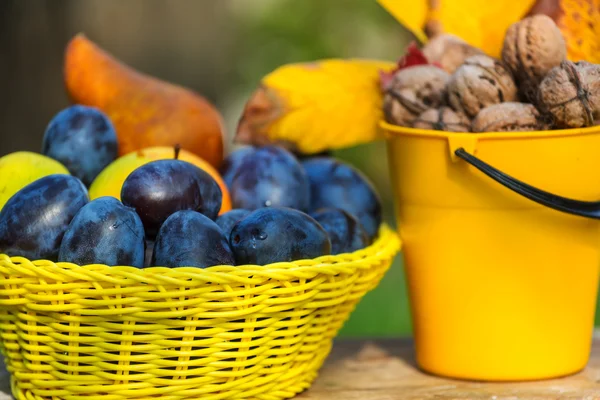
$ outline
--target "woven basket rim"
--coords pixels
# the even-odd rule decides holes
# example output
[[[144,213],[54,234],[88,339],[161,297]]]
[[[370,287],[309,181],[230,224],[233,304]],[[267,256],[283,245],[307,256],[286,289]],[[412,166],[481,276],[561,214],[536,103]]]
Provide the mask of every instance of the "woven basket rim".
[[[401,242],[396,232],[388,225],[384,223],[381,227],[377,238],[371,245],[351,253],[323,256],[313,259],[274,263],[262,266],[256,265],[230,266],[231,265],[214,266],[206,268],[188,267],[169,268],[165,267],[152,267],[141,269],[129,266],[109,266],[101,264],[94,264],[82,266],[70,263],[62,262],[55,263],[47,260],[38,260],[32,261],[23,257],[0,254],[0,270],[4,270],[4,275],[15,275],[18,269],[20,275],[41,275],[49,277],[58,274],[82,274],[102,280],[108,277],[130,278],[139,282],[151,278],[199,279],[205,281],[214,279],[218,281],[228,275],[235,275],[241,277],[266,274],[274,276],[278,273],[289,274],[314,274],[327,270],[330,274],[338,270],[345,270],[349,268],[357,268],[356,261],[362,261],[361,265],[368,265],[370,261],[374,261],[384,257],[393,257],[401,248]],[[7,274],[5,269],[13,270]]]

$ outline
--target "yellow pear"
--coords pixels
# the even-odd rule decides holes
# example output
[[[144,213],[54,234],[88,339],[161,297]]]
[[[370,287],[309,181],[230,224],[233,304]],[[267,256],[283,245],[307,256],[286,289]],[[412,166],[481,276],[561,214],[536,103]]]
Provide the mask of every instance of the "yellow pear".
[[[8,154],[0,158],[0,209],[19,190],[29,184],[43,177],[53,174],[69,174],[67,168],[57,161],[49,157],[33,152],[21,151]]]
[[[152,161],[164,159],[175,158],[175,148],[166,146],[156,146],[134,151],[120,157],[107,166],[96,178],[89,189],[90,200],[105,196],[111,196],[120,200],[121,189],[124,182],[130,173],[139,167]],[[226,186],[219,173],[207,161],[188,151],[181,149],[177,157],[179,159],[193,164],[202,169],[213,177],[221,189],[223,197],[220,213],[223,213],[231,209],[231,200]]]

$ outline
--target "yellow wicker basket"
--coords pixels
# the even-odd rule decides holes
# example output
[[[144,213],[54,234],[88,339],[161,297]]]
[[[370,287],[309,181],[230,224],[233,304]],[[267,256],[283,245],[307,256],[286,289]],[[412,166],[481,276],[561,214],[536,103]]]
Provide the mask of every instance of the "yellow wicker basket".
[[[395,232],[384,225],[375,244],[354,253],[265,266],[221,266],[204,269],[190,268],[150,268],[141,270],[130,267],[81,266],[0,255],[0,323],[3,353],[12,378],[12,391],[16,398],[21,400],[95,400],[146,399],[159,397],[163,400],[198,399],[254,399],[273,400],[291,397],[309,387],[330,350],[333,338],[363,295],[377,285],[401,247]]]

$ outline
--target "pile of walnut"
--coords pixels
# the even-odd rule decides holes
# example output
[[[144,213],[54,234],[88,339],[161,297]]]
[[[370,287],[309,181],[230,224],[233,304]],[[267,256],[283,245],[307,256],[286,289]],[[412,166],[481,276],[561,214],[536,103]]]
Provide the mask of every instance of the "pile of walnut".
[[[548,16],[536,15],[513,24],[506,32],[502,53],[502,60],[495,59],[449,35],[442,35],[430,41],[423,49],[423,53],[431,64],[413,66],[397,71],[385,94],[384,103],[384,112],[387,123],[416,128],[460,132],[482,132],[527,131],[584,127],[593,125],[600,116],[600,66],[583,61],[574,63],[566,59],[566,44],[559,29]]]

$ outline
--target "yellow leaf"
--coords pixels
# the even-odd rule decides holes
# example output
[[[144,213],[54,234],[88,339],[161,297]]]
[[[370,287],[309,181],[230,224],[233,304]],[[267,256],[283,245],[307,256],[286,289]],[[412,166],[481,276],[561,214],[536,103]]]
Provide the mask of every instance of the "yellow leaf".
[[[389,71],[395,67],[394,63],[384,61],[360,59],[326,59],[308,63],[297,63],[282,65],[264,77],[260,85],[247,102],[236,132],[236,142],[256,145],[277,144],[305,154],[311,154],[333,149],[348,147],[381,139],[382,135],[378,125],[383,116],[383,95],[381,91],[379,75],[380,71]]]
[[[428,23],[437,23],[441,32],[455,35],[461,38],[471,45],[481,49],[490,56],[499,57],[506,29],[513,23],[522,19],[534,4],[536,0],[392,0],[377,0],[383,7],[403,25],[413,32],[423,31]]]
[[[429,13],[429,4],[428,0],[416,0],[408,2],[409,1],[395,0],[377,0],[378,3],[385,9],[399,22],[413,34],[420,42],[425,43],[427,40],[427,36],[424,29]]]

